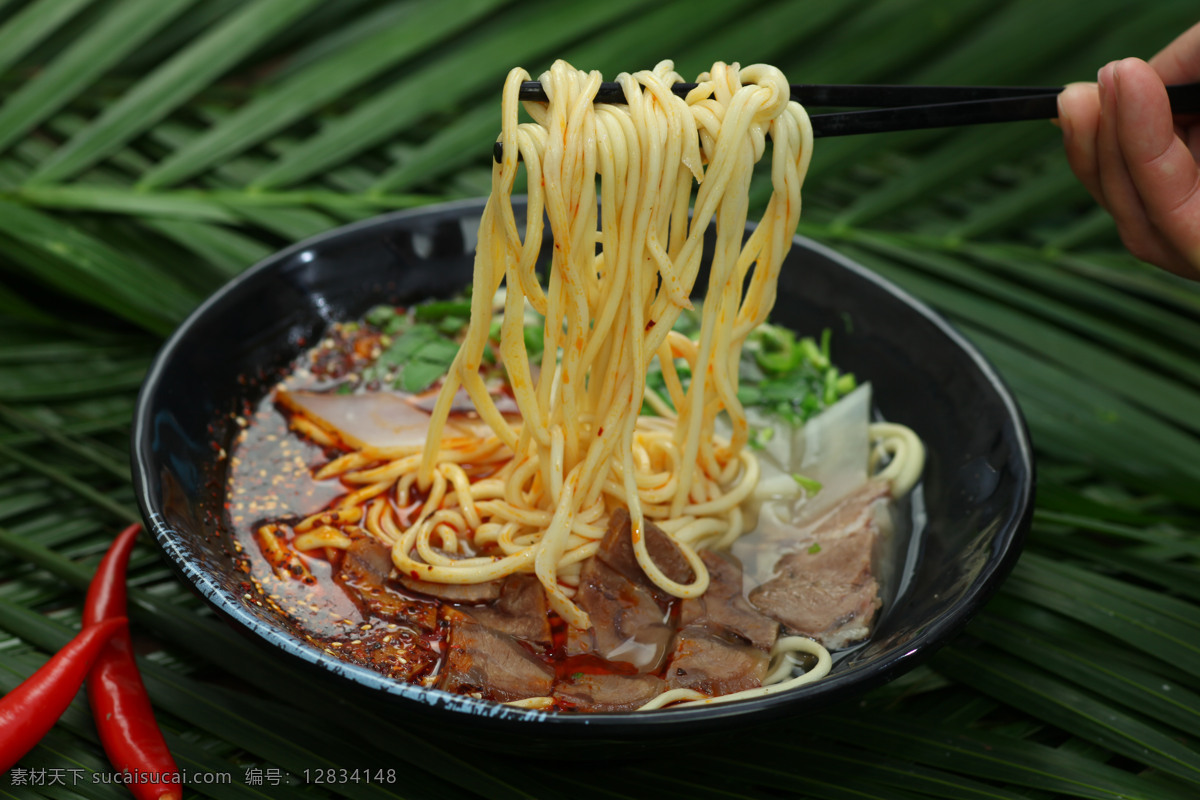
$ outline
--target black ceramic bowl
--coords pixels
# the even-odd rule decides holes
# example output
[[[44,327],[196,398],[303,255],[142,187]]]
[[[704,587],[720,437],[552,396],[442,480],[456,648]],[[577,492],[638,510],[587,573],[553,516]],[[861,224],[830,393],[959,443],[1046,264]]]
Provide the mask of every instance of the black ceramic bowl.
[[[540,745],[577,741],[591,745],[684,740],[802,712],[864,691],[908,670],[955,634],[992,594],[1015,561],[1032,511],[1033,473],[1030,444],[1018,407],[992,367],[938,315],[864,268],[815,243],[799,238],[784,265],[773,319],[808,335],[833,327],[837,364],[874,384],[876,405],[886,418],[913,427],[928,447],[923,496],[928,518],[918,556],[904,592],[885,610],[868,642],[840,660],[826,679],[790,692],[732,703],[635,714],[558,714],[517,709],[396,682],[364,668],[347,664],[298,638],[269,611],[243,599],[245,575],[235,569],[229,533],[222,521],[222,469],[214,444],[229,445],[231,413],[262,397],[282,371],[334,321],[354,319],[379,302],[407,305],[424,298],[451,294],[468,284],[482,201],[469,201],[390,215],[327,233],[274,255],[235,279],[195,311],[163,347],[143,384],[136,413],[133,448],[136,488],[143,515],[170,563],[226,618],[284,658],[316,666],[316,680],[333,681],[372,705],[388,704],[392,713],[424,718],[437,731],[530,752]]]

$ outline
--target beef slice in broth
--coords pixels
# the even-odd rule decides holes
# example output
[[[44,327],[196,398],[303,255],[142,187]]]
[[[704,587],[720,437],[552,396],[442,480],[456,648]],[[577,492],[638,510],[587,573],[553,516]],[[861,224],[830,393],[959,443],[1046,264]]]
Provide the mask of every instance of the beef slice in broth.
[[[421,580],[407,575],[399,575],[397,581],[410,591],[453,603],[474,604],[487,603],[495,600],[500,596],[502,581],[496,580],[473,584],[444,584]]]
[[[552,669],[537,659],[514,637],[481,624],[465,611],[443,606],[442,619],[449,627],[445,660],[438,688],[454,693],[472,695],[499,702],[506,702],[533,697],[550,696],[554,676]]]
[[[723,631],[713,629],[705,625],[689,625],[681,630],[675,638],[674,647],[665,674],[669,688],[688,688],[712,697],[760,687],[768,669],[768,655],[760,649],[743,643]]]
[[[778,636],[779,623],[761,613],[748,602],[743,593],[743,576],[740,567],[730,559],[709,551],[704,551],[700,555],[709,573],[710,581],[708,589],[700,597],[684,599],[680,607],[680,625],[701,624],[723,629],[739,637],[763,651],[769,651]]]
[[[666,683],[655,675],[579,674],[566,681],[559,682],[554,688],[554,697],[561,706],[580,712],[611,712],[636,710],[666,690]]]
[[[630,663],[642,672],[653,672],[661,666],[668,652],[672,631],[667,622],[666,606],[670,598],[649,580],[636,560],[633,549],[630,516],[626,510],[620,509],[613,513],[597,554],[584,563],[574,602],[589,615],[593,627],[585,632],[571,628],[568,633],[567,654],[591,653],[608,660]],[[671,579],[686,583],[695,578],[681,551],[665,532],[648,521],[643,529],[648,551],[657,566]]]
[[[594,557],[585,563],[574,602],[590,616],[591,626],[589,630],[568,629],[567,655],[590,653],[611,661],[621,661],[631,664],[642,672],[652,672],[662,664],[666,655],[672,632],[666,621],[666,615],[651,592],[643,586],[631,581],[599,559]]]
[[[879,532],[872,505],[879,496],[860,491],[848,498],[812,530],[811,536],[795,550],[783,556],[776,565],[776,576],[753,590],[748,597],[755,607],[782,623],[789,631],[812,637],[829,649],[841,648],[866,637],[870,631],[870,625],[880,605],[878,583],[872,572],[872,558]]]
[[[596,556],[627,579],[651,591],[663,603],[670,598],[651,582],[636,559],[633,548],[631,519],[627,510],[619,509],[611,516],[608,528]],[[671,580],[684,584],[691,583],[695,575],[677,544],[660,528],[646,519],[643,528],[647,551],[655,565]]]
[[[365,615],[400,624],[408,624],[427,632],[433,631],[437,621],[437,608],[435,604],[409,598],[387,586],[392,569],[391,550],[384,544],[370,537],[364,537],[355,540],[344,552],[337,580],[346,587],[362,608]]]
[[[545,592],[536,577],[526,574],[514,574],[507,577],[503,582],[498,600],[490,605],[470,609],[470,614],[480,623],[493,629],[547,648],[551,646],[551,631]]]

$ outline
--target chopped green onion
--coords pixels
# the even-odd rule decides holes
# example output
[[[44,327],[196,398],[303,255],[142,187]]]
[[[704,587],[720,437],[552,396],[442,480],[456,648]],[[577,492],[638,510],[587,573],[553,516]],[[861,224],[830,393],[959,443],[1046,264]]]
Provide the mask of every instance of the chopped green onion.
[[[754,449],[762,450],[773,438],[775,433],[774,427],[763,427],[753,429],[749,438],[749,445]]]
[[[824,359],[814,339],[810,337],[804,337],[798,344],[806,362],[816,368],[822,369],[829,365]]]
[[[805,490],[808,495],[816,495],[823,487],[821,483],[798,473],[793,473],[792,477],[798,485]]]
[[[775,374],[788,373],[800,365],[804,358],[804,352],[797,347],[794,332],[789,329],[764,323],[758,330],[758,337],[763,347],[754,353],[755,360],[764,371]]]
[[[818,543],[814,543],[808,548],[807,552],[812,555],[814,555],[822,551],[821,545]]]
[[[822,398],[826,407],[833,405],[838,399],[837,388],[838,370],[835,368],[831,368],[825,375]]]

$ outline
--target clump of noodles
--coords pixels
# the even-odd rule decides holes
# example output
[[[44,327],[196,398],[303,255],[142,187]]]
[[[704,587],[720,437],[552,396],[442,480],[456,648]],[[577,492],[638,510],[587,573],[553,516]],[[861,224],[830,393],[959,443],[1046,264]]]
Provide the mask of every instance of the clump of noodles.
[[[869,425],[869,434],[872,444],[868,462],[868,470],[878,478],[888,480],[891,485],[893,496],[899,497],[908,493],[918,481],[924,468],[925,448],[919,437],[908,427],[894,423],[876,422]]]

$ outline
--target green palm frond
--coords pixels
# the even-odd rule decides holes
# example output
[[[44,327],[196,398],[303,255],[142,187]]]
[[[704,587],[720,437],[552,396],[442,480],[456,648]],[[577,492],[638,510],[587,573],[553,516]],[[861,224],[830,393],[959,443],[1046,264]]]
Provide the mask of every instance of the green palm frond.
[[[672,58],[691,75],[717,60],[776,63],[796,82],[1052,84],[1087,78],[1112,57],[1151,54],[1196,19],[1194,2],[1109,0],[807,0],[566,3],[489,0],[369,0],[12,0],[0,5],[0,519],[0,690],[7,690],[39,666],[77,624],[83,589],[115,527],[137,517],[126,464],[131,411],[142,375],[161,339],[208,293],[264,255],[305,236],[385,211],[486,192],[501,78],[515,64],[536,73],[560,56],[610,75]],[[1019,396],[1039,451],[1039,504],[1027,552],[997,598],[963,635],[928,664],[857,702],[751,734],[697,757],[584,771],[454,750],[329,692],[216,622],[147,547],[134,552],[130,615],[160,645],[142,663],[171,748],[187,770],[232,773],[232,784],[188,787],[205,797],[435,797],[942,798],[1193,798],[1200,790],[1200,288],[1132,260],[1065,166],[1057,131],[1045,122],[821,140],[810,176],[801,231],[848,254],[939,308],[991,358]],[[21,766],[109,771],[86,710],[79,702]],[[303,786],[303,770],[354,765],[396,767],[402,783]],[[291,773],[291,785],[249,785],[242,778],[251,766]],[[61,797],[53,787],[10,787],[0,778],[0,792]],[[125,797],[120,786],[87,785],[88,797]]]

